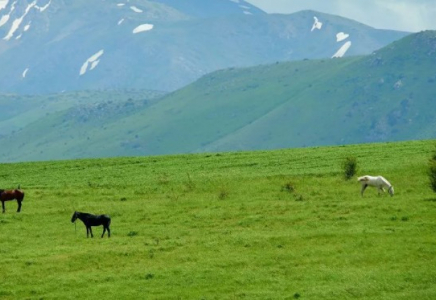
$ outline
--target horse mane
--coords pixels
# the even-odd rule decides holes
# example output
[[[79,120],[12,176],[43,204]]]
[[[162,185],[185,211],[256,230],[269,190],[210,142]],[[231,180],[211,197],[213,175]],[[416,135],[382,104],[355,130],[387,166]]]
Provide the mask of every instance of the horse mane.
[[[380,176],[378,176],[382,181],[383,182],[389,187],[393,187],[392,186],[388,180],[387,182],[387,178],[386,180],[383,176],[378,175]]]

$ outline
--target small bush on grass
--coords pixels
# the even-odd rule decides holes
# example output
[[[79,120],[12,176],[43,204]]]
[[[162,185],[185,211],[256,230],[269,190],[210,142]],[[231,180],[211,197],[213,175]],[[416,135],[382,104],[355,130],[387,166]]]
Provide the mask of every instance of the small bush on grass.
[[[295,191],[295,187],[294,184],[293,184],[290,182],[287,183],[282,186],[282,191],[286,191],[290,193],[293,193]]]
[[[436,160],[431,160],[429,163],[429,168],[428,173],[430,182],[430,186],[432,190],[436,193]]]
[[[342,166],[344,174],[345,179],[348,180],[350,179],[356,174],[357,170],[357,159],[354,157],[346,157],[343,162]]]
[[[436,146],[435,144],[435,148],[433,153],[432,154],[431,160],[436,162]]]

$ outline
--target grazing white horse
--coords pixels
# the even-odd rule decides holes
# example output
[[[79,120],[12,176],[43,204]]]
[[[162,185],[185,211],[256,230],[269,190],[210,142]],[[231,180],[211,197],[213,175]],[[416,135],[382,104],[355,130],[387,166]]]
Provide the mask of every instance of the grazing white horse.
[[[392,185],[382,176],[372,176],[366,175],[364,176],[358,177],[358,182],[361,182],[362,186],[361,193],[362,197],[365,190],[368,186],[376,187],[378,189],[378,193],[379,195],[382,190],[384,193],[384,188],[386,188],[391,196],[395,195],[394,194],[394,189]]]

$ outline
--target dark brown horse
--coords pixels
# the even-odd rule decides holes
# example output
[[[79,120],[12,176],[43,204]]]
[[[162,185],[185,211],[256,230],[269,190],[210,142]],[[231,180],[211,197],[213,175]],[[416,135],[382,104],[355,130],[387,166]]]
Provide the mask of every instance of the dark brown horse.
[[[21,190],[18,188],[19,189],[7,190],[0,189],[0,200],[2,203],[3,214],[4,212],[5,214],[5,206],[4,202],[6,201],[15,200],[16,198],[18,205],[17,213],[21,211],[21,207],[24,196],[24,192]]]

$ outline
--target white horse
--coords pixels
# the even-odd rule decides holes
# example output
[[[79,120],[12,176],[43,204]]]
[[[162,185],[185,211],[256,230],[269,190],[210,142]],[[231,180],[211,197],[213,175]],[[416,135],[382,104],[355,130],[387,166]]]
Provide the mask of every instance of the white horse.
[[[381,191],[385,192],[384,188],[386,188],[391,196],[395,195],[394,194],[394,189],[392,185],[382,176],[371,176],[367,175],[359,177],[358,178],[358,182],[361,182],[362,185],[361,192],[362,197],[365,190],[368,186],[377,187],[378,191],[379,196]]]

